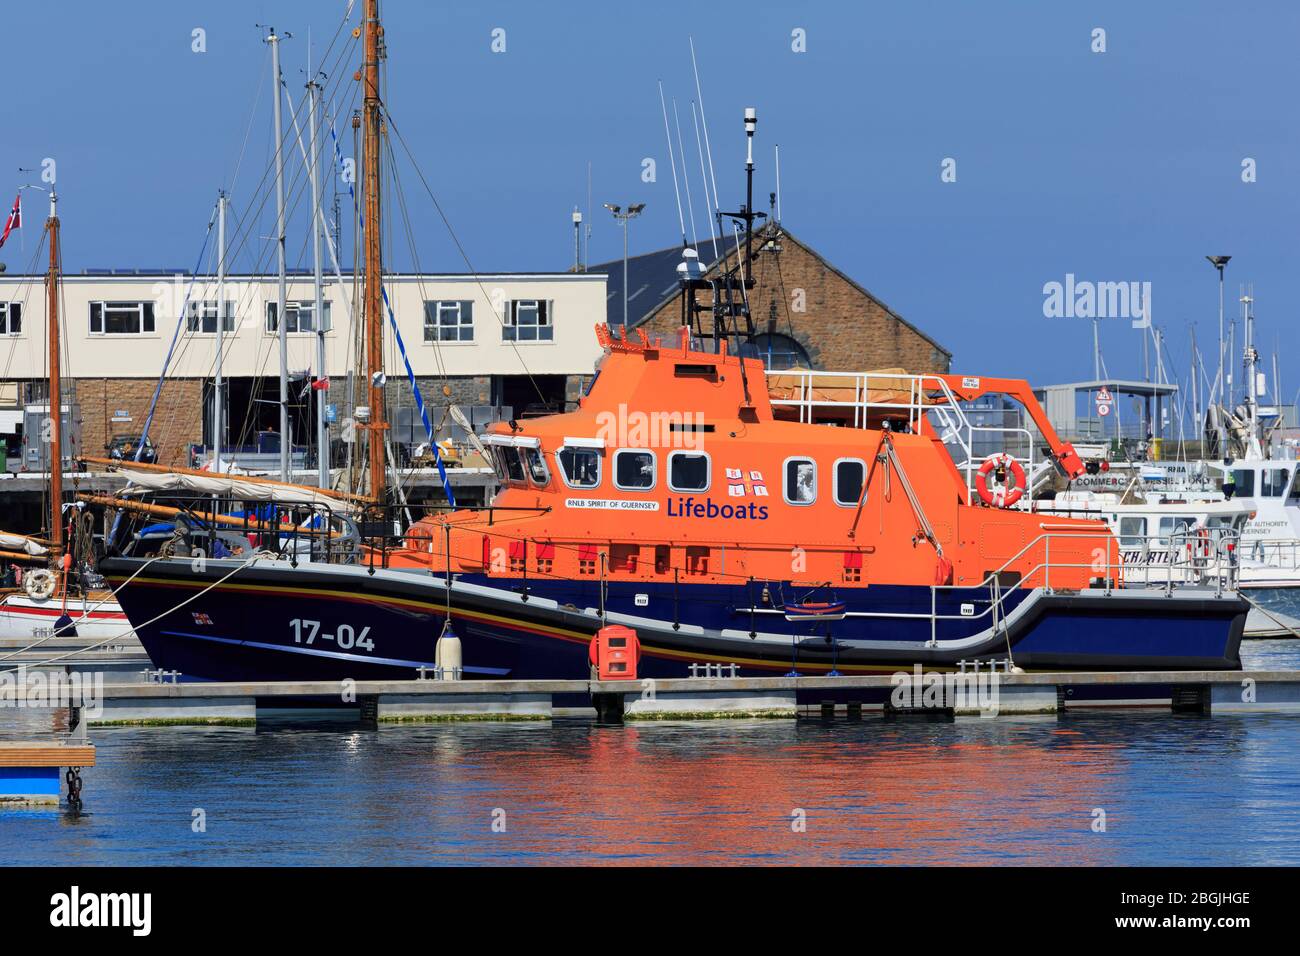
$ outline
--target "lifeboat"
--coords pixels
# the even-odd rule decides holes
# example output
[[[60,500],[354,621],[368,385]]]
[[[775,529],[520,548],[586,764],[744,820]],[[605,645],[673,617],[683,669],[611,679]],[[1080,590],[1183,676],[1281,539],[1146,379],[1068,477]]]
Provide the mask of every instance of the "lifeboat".
[[[375,545],[353,564],[266,562],[233,573],[226,562],[157,561],[122,591],[122,600],[157,666],[215,679],[403,678],[434,665],[435,637],[450,620],[461,640],[467,677],[585,678],[590,640],[603,625],[629,626],[641,641],[641,677],[689,676],[691,664],[722,662],[747,675],[785,674],[794,649],[801,674],[869,673],[914,666],[955,667],[960,661],[1010,659],[1023,669],[1236,669],[1245,604],[1230,590],[1180,588],[1171,592],[1125,588],[1118,542],[1105,522],[990,506],[979,499],[945,447],[942,412],[994,391],[1022,401],[1052,450],[1046,465],[1073,476],[1084,469],[1073,449],[1058,440],[1024,381],[902,374],[841,373],[860,385],[841,390],[826,372],[805,388],[796,372],[768,373],[759,360],[699,347],[686,328],[671,342],[615,334],[600,326],[605,355],[593,385],[574,411],[491,426],[483,440],[501,485],[489,508],[428,515],[413,523],[397,547]],[[809,582],[835,589],[833,602],[783,602]],[[115,582],[140,570],[138,560],[112,557],[103,566]],[[834,640],[810,632],[809,623],[834,621]]]

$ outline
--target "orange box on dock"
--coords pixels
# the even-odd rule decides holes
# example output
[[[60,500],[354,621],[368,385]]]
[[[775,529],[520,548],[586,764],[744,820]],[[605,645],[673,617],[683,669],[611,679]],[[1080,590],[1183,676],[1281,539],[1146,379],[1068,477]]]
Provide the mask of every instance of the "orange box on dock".
[[[620,625],[609,625],[600,629],[593,638],[589,657],[599,680],[637,680],[637,669],[640,653],[639,639],[634,629]]]

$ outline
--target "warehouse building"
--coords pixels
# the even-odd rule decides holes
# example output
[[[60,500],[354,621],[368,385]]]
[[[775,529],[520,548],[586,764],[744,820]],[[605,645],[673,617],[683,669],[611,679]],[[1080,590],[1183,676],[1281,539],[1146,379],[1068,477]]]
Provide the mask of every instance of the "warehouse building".
[[[769,368],[860,370],[902,368],[912,373],[949,371],[951,353],[781,225],[769,225],[755,231],[753,261],[754,288],[748,296],[757,333],[755,345]],[[643,328],[650,336],[670,337],[680,325],[679,287],[676,269],[682,258],[681,245],[630,258],[627,264],[627,312],[629,328]],[[736,238],[719,237],[694,244],[707,279],[723,272],[736,262]],[[611,326],[624,322],[624,264],[622,259],[590,267],[590,271],[608,276],[607,313]]]

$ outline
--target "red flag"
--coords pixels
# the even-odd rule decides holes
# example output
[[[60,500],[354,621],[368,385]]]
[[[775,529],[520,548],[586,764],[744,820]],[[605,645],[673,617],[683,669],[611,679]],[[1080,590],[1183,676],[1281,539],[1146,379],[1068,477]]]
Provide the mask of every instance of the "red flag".
[[[9,236],[11,231],[16,228],[21,228],[22,223],[21,206],[21,192],[16,197],[13,207],[7,219],[3,234],[0,234],[0,247],[2,247]]]
[[[330,389],[330,383],[328,377],[312,382],[311,387],[313,390],[326,391]]]

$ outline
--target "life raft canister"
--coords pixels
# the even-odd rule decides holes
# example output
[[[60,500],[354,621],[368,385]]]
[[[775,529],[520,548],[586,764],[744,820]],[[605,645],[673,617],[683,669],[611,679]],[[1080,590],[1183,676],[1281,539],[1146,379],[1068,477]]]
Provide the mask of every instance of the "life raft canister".
[[[44,568],[38,568],[27,572],[24,576],[24,587],[28,596],[35,600],[46,600],[53,594],[56,584],[56,578],[54,572]]]
[[[993,454],[984,460],[975,477],[976,489],[981,500],[988,505],[1001,508],[1011,507],[1022,497],[1027,487],[1026,477],[1023,467],[1008,453]],[[1008,488],[990,491],[987,478],[996,470],[1010,475],[1011,483]]]

